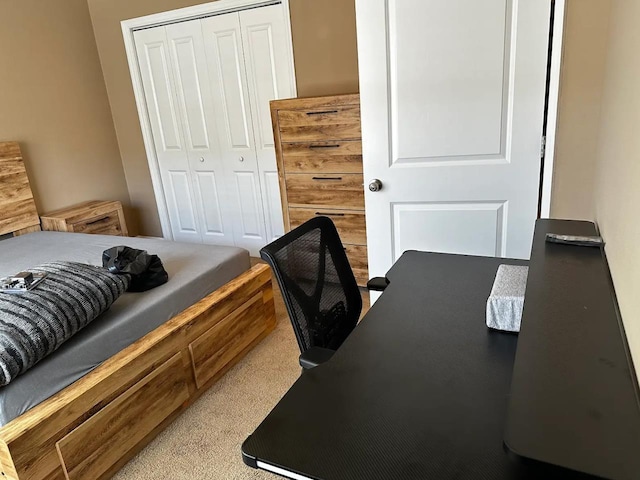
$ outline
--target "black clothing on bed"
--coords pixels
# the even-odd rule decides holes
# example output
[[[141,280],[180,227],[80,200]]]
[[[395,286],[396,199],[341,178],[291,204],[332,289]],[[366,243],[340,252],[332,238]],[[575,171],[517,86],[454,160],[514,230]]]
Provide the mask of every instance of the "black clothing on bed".
[[[127,274],[131,276],[131,281],[128,292],[141,292],[146,291],[161,285],[168,281],[168,275],[160,259],[157,255],[149,255],[146,250],[140,250],[125,246],[117,246],[108,249],[103,252],[102,259],[103,267],[107,268],[109,272],[117,274]]]

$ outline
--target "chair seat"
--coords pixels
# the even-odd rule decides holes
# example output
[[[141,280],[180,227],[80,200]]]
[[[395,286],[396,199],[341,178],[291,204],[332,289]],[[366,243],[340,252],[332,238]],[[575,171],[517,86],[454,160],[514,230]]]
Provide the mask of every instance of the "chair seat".
[[[312,347],[301,354],[299,358],[299,362],[301,367],[306,370],[307,369],[315,368],[317,366],[329,360],[333,355],[336,351],[325,348],[319,347]]]

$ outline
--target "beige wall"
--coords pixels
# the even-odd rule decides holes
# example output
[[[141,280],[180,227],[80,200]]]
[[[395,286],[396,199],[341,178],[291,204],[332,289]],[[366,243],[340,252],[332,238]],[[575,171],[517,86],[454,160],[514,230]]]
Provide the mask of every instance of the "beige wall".
[[[355,14],[355,0],[291,0],[292,31],[294,50],[294,59],[296,68],[298,95],[304,97],[359,92]]]
[[[129,198],[102,74],[98,58],[86,0],[45,1],[39,0],[2,1],[0,36],[0,141],[16,140],[21,144],[38,209],[41,213],[91,199],[118,199],[128,206]]]
[[[561,77],[556,147],[552,193],[551,216],[555,218],[562,218],[594,220],[593,192],[600,118],[601,101],[605,71],[606,51],[610,5],[610,0],[569,0],[567,4]]]
[[[637,220],[640,209],[640,59],[640,32],[636,24],[640,16],[640,3],[635,0],[568,0],[566,18],[552,203],[552,216],[556,218],[582,218],[596,221],[606,242],[606,252],[628,340],[636,368],[640,363],[640,240],[640,224]]]
[[[141,232],[147,235],[161,235],[161,230],[135,103],[120,25],[123,20],[198,4],[205,2],[189,0],[88,0],[94,31],[112,111],[116,131],[132,204],[140,214]],[[354,0],[291,0],[292,29],[299,96],[306,96],[337,93],[351,93],[358,90]]]
[[[636,0],[613,0],[612,5],[607,53],[608,51],[601,118],[595,187],[595,216],[606,243],[606,251],[615,286],[622,317],[637,371],[640,371],[640,169],[640,54],[640,31],[638,27],[640,16],[640,3]]]

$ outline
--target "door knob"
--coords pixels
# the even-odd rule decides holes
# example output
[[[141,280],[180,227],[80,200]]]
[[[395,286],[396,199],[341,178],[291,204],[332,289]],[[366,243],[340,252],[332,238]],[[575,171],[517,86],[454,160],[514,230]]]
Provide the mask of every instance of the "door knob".
[[[205,158],[204,157],[200,157],[199,160],[202,164],[203,163],[205,162]]]
[[[242,156],[239,157],[239,162],[244,162],[244,157]]]
[[[369,190],[372,192],[377,192],[381,190],[383,186],[382,182],[378,179],[373,179],[369,184]]]

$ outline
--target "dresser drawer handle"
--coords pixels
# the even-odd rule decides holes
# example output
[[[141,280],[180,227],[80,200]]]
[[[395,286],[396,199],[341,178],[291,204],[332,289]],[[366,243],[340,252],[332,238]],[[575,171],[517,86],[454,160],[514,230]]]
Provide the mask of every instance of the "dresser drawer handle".
[[[108,216],[107,216],[88,222],[84,223],[87,225],[91,225],[109,220],[111,218]]]
[[[323,181],[342,181],[342,177],[312,177],[312,180]]]
[[[329,110],[327,111],[322,111],[306,112],[307,115],[315,115],[330,114],[334,114],[338,113],[338,110]]]
[[[329,145],[310,145],[309,148],[312,149],[334,148],[338,148],[341,146],[338,144],[333,144]]]
[[[343,213],[335,213],[319,212],[315,212],[316,217],[317,216],[338,217],[343,217],[346,215]]]

